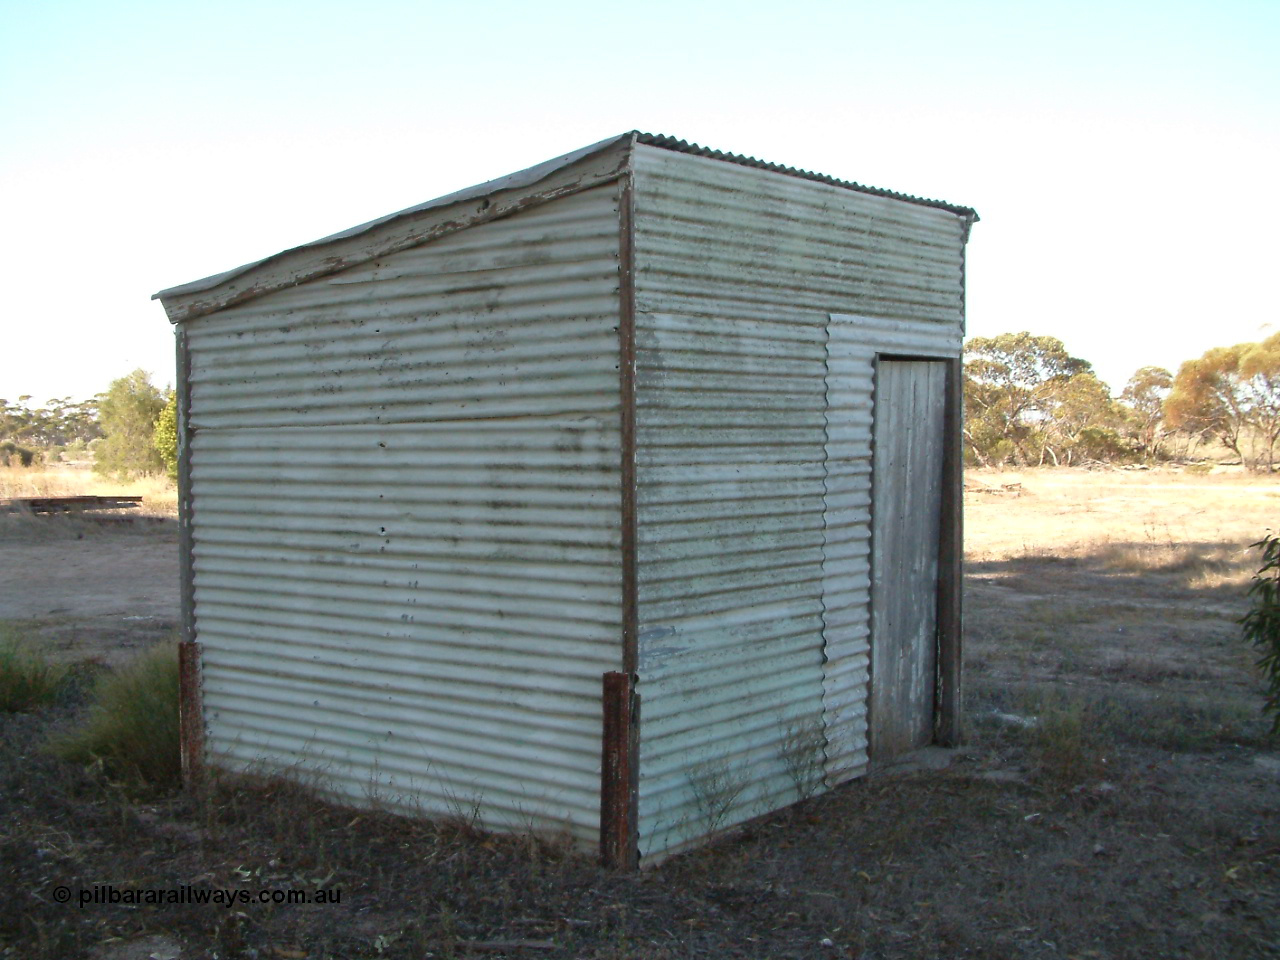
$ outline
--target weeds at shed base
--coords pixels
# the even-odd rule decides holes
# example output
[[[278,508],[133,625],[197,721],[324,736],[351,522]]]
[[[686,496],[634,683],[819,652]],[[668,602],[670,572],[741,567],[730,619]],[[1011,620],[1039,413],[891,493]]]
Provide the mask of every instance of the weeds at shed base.
[[[179,672],[176,645],[163,644],[145,653],[117,671],[103,675],[95,689],[88,717],[80,728],[52,740],[51,747],[61,758],[83,764],[96,763],[127,787],[143,793],[172,790],[181,784],[179,716]]]

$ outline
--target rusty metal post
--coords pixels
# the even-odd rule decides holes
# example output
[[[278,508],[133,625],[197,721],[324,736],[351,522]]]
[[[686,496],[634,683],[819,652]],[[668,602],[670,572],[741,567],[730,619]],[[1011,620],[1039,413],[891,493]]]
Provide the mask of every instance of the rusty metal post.
[[[635,688],[638,622],[636,559],[636,431],[634,235],[634,191],[630,152],[620,189],[619,286],[620,305],[619,344],[621,470],[622,630],[621,671],[604,673],[602,696],[603,711],[600,842],[602,864],[611,869],[634,870],[638,865],[638,800],[639,702]]]
[[[638,726],[639,700],[635,691],[633,674],[610,672],[603,675],[603,718],[600,837],[602,862],[608,869],[635,870],[638,864],[637,813],[638,805]]]
[[[198,783],[201,778],[203,766],[204,732],[203,708],[200,681],[200,653],[199,644],[192,642],[180,642],[178,646],[179,662],[179,713],[180,757],[183,782],[188,786]]]
[[[193,510],[191,484],[192,427],[190,413],[190,355],[185,328],[180,324],[175,327],[178,461],[178,485],[181,611],[179,653],[179,716],[181,768],[184,784],[191,785],[199,781],[203,765],[204,728],[199,645],[195,640],[193,536]]]

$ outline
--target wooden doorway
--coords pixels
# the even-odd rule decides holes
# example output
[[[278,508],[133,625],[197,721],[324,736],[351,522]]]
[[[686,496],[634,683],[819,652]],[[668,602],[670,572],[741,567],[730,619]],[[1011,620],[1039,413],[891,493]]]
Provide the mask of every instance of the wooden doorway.
[[[869,747],[872,760],[885,760],[933,742],[937,686],[938,638],[939,556],[943,495],[943,467],[948,377],[946,363],[938,360],[902,359],[880,356],[876,363],[873,405],[871,589],[871,668],[869,714]]]

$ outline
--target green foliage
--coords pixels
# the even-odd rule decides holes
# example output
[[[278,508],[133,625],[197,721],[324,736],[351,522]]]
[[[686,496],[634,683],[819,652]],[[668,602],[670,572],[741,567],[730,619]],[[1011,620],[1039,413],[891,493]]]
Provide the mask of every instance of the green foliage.
[[[1159,459],[1166,431],[1164,412],[1164,401],[1172,388],[1173,375],[1163,367],[1147,366],[1137,370],[1127,383],[1119,399],[1128,407],[1130,429],[1140,454],[1149,459]]]
[[[178,455],[177,402],[176,392],[170,389],[166,404],[155,424],[152,442],[165,467],[166,473],[171,481],[177,482]]]
[[[23,640],[11,628],[5,628],[0,634],[0,712],[26,712],[48,704],[54,699],[67,675],[66,667],[52,663]]]
[[[37,453],[32,449],[18,445],[11,441],[0,442],[0,466],[5,465],[13,466],[30,467],[37,458]]]
[[[966,345],[965,379],[966,455],[970,461],[988,466],[1012,462],[1021,465],[1046,463],[1065,464],[1093,457],[1102,449],[1113,457],[1127,452],[1118,432],[1125,419],[1124,411],[1112,400],[1107,386],[1095,377],[1089,363],[1068,353],[1060,339],[1023,332],[988,338],[973,338]]]
[[[95,471],[105,476],[124,478],[140,474],[157,473],[165,468],[165,464],[153,441],[157,421],[166,405],[165,395],[152,384],[148,373],[140,369],[125,377],[115,380],[99,399],[99,419],[104,438],[95,449]]]
[[[1252,609],[1239,621],[1243,628],[1244,638],[1261,651],[1257,666],[1263,671],[1268,684],[1264,711],[1273,715],[1272,733],[1280,735],[1280,538],[1269,534],[1252,546],[1261,549],[1262,563],[1254,577],[1248,593]]]
[[[1110,427],[1099,427],[1089,426],[1080,430],[1075,439],[1075,444],[1072,450],[1073,455],[1084,459],[1108,462],[1117,462],[1131,459],[1133,452],[1129,443],[1117,430]]]
[[[49,447],[64,446],[78,441],[86,443],[100,436],[102,432],[98,429],[96,400],[74,403],[68,398],[49,399],[43,407],[30,407],[31,396],[20,396],[16,404],[0,398],[0,440],[32,447]]]
[[[1086,461],[1162,460],[1200,439],[1220,441],[1253,470],[1276,470],[1276,448],[1280,443],[1280,333],[1260,342],[1211,349],[1198,359],[1183,364],[1176,377],[1163,367],[1149,366],[1136,370],[1118,399],[1112,399],[1107,385],[1095,376],[1088,361],[1072,356],[1059,339],[1022,332],[969,340],[965,347],[965,461],[972,465],[1070,465]]]
[[[52,744],[55,752],[66,759],[81,762],[101,762],[112,775],[160,789],[172,788],[180,783],[179,671],[176,645],[165,644],[148,651],[117,672],[104,676],[96,688],[88,719],[80,729]]]
[[[1233,452],[1252,470],[1275,469],[1275,447],[1280,439],[1280,333],[1263,341],[1210,349],[1199,358],[1182,364],[1172,383],[1172,388],[1162,406],[1166,420],[1173,427],[1207,439],[1216,439]]]
[[[1069,464],[1082,459],[1113,460],[1131,459],[1131,449],[1121,438],[1120,430],[1125,422],[1125,412],[1111,398],[1108,386],[1091,373],[1080,373],[1063,382],[1053,399],[1044,428],[1047,452],[1055,462],[1064,461]]]

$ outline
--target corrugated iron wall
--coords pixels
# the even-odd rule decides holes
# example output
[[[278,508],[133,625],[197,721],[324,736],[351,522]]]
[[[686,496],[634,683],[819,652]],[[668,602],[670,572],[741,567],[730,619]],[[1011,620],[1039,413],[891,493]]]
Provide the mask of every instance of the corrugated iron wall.
[[[866,765],[865,726],[871,397],[861,369],[832,369],[828,315],[834,310],[866,314],[909,327],[961,329],[963,221],[953,213],[644,145],[635,148],[635,264],[636,274],[638,634],[641,711],[640,835],[642,856],[677,849],[707,832],[771,810],[812,789],[857,775]]]
[[[598,835],[602,672],[621,669],[618,323],[619,187],[615,182],[186,323],[190,349],[196,631],[203,648],[204,701],[210,759],[308,769],[340,793],[443,814],[476,808],[488,827],[567,827],[586,841]]]

